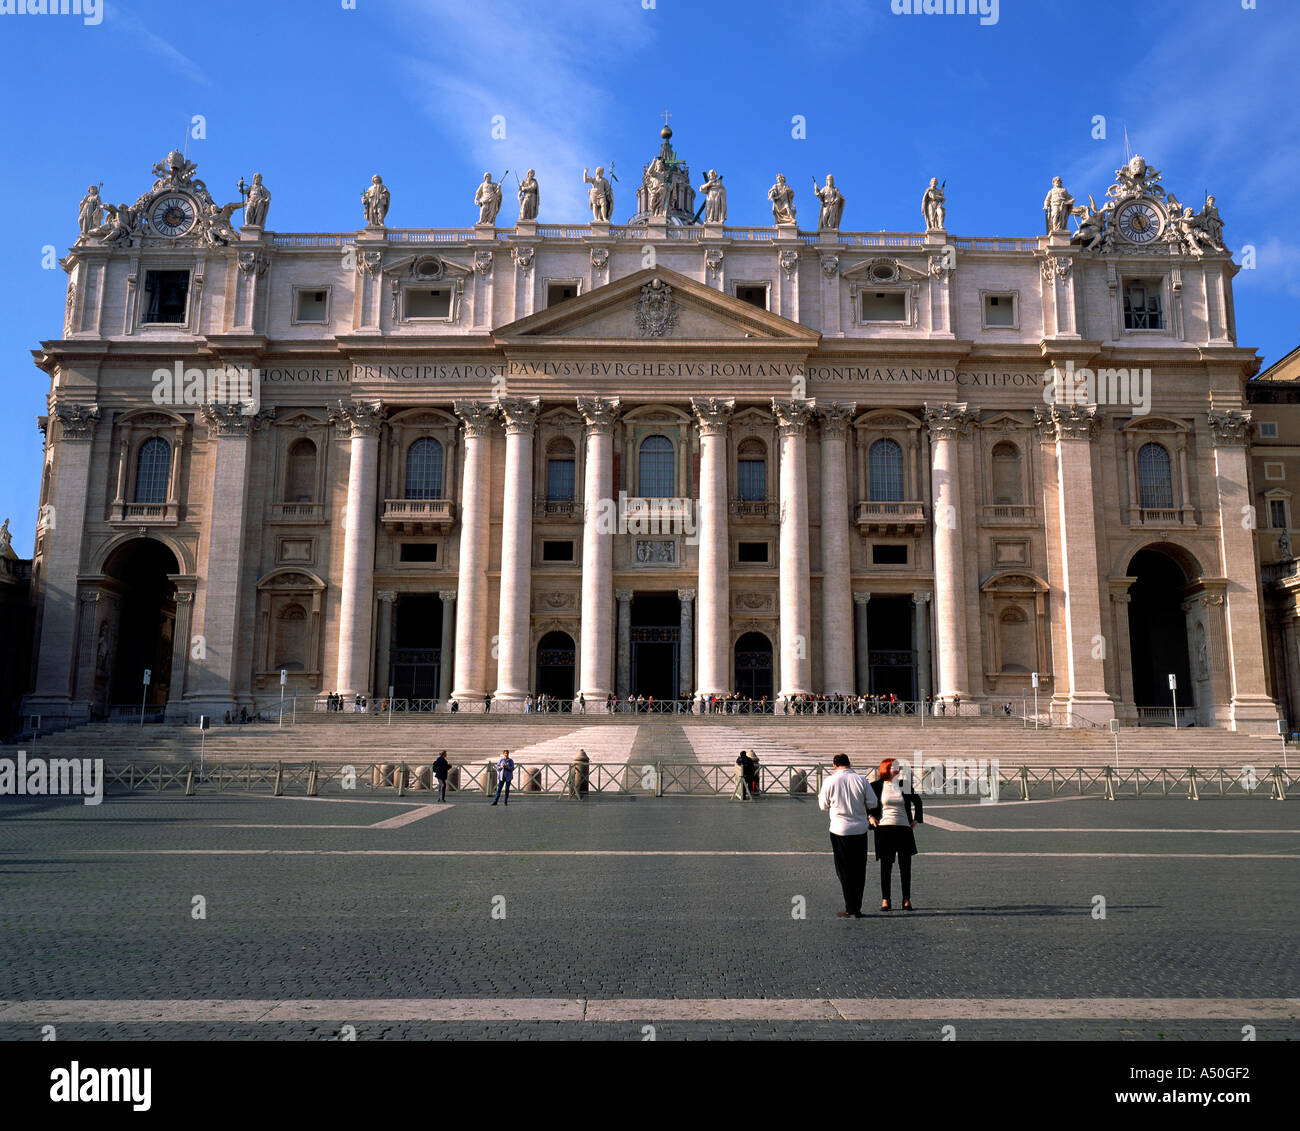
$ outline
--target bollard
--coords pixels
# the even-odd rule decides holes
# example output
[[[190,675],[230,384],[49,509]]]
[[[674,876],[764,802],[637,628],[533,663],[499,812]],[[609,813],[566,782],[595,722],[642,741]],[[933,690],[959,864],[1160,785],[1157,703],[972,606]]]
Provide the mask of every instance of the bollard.
[[[314,797],[318,795],[318,774],[317,763],[314,761],[310,763],[308,775],[307,788],[307,796]]]
[[[283,795],[283,767],[282,762],[277,761],[277,766],[274,785],[273,795],[278,797]]]
[[[807,771],[796,771],[792,773],[790,781],[790,794],[803,794],[808,792],[807,775]]]
[[[1113,770],[1108,764],[1105,768],[1105,799],[1109,801],[1115,801],[1116,799],[1114,788]]]
[[[412,771],[411,788],[423,790],[429,790],[433,788],[432,782],[433,780],[431,768],[427,766],[418,766]]]
[[[492,796],[495,789],[496,768],[494,762],[489,761],[485,763],[486,770],[483,780],[483,792],[484,796]]]
[[[1285,780],[1281,768],[1275,765],[1273,768],[1273,782],[1271,799],[1276,800],[1286,800],[1287,796],[1285,788]]]
[[[1027,767],[1023,766],[1020,769],[1021,800],[1028,801],[1030,798],[1030,787]]]
[[[194,772],[191,767],[187,773],[186,783],[184,792],[184,796],[195,796]]]
[[[1195,767],[1189,768],[1189,790],[1188,799],[1193,800],[1199,800],[1199,794],[1197,786],[1197,777]]]
[[[407,780],[407,771],[406,764],[403,762],[397,767],[396,794],[399,797],[405,796]]]
[[[588,792],[589,786],[589,772],[590,760],[585,751],[580,749],[574,756],[567,771],[563,788],[561,794],[562,799],[582,800]]]
[[[541,769],[529,769],[524,771],[524,779],[523,792],[540,792],[542,783],[542,773]]]
[[[656,777],[655,796],[661,799],[664,795],[664,782],[662,762],[656,762],[655,766],[656,772]]]
[[[458,791],[460,788],[460,767],[453,765],[449,770],[447,780],[447,787],[448,791]]]

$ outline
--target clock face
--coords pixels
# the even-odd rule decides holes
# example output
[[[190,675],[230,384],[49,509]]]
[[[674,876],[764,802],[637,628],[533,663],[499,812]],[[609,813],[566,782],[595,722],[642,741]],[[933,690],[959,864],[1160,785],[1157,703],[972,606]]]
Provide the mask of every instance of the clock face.
[[[1122,235],[1132,243],[1143,244],[1153,241],[1159,234],[1163,225],[1162,213],[1152,204],[1140,201],[1125,207],[1117,218],[1117,224]]]
[[[154,204],[150,214],[151,225],[160,235],[174,237],[182,235],[192,227],[196,218],[196,208],[193,202],[186,196],[172,194],[163,197]]]

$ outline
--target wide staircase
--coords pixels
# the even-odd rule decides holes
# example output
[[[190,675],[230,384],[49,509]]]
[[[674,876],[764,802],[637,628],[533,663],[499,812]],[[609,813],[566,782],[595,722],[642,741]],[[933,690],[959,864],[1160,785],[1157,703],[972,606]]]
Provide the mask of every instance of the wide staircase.
[[[201,746],[207,762],[429,763],[442,749],[453,764],[493,761],[506,749],[520,764],[567,763],[582,749],[592,763],[647,765],[654,763],[733,764],[741,749],[753,750],[763,764],[829,764],[835,753],[847,753],[856,767],[871,767],[884,757],[897,756],[912,763],[969,759],[1000,763],[1004,773],[1012,767],[1062,768],[1116,765],[1114,736],[1102,729],[1026,728],[1019,718],[928,719],[857,716],[853,717],[470,715],[459,718],[353,714],[311,713],[282,728],[270,722],[214,727],[203,739],[195,726],[86,724],[22,744],[29,754],[104,757],[109,763],[198,761]],[[1281,740],[1210,728],[1126,728],[1119,732],[1118,764],[1123,769],[1262,768],[1284,763]]]

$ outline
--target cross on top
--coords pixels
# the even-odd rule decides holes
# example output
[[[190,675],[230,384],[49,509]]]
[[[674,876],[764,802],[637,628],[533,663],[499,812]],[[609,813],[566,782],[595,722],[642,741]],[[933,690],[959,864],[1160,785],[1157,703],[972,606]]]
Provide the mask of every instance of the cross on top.
[[[666,125],[668,125],[668,120],[671,116],[671,113],[666,110],[663,113],[663,117]]]

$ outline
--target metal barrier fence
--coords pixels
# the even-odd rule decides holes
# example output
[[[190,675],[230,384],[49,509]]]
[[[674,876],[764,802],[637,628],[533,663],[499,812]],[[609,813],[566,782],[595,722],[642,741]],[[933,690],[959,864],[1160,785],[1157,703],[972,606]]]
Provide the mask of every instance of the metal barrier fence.
[[[985,801],[1091,795],[1109,800],[1158,796],[1198,800],[1205,796],[1267,797],[1285,801],[1300,783],[1297,774],[1282,767],[1117,769],[1111,766],[1014,768],[970,760],[955,760],[945,766],[937,761],[924,763],[913,785],[922,796],[976,796]],[[130,791],[241,791],[317,796],[325,789],[368,794],[417,795],[438,789],[430,765],[399,762],[343,763],[300,762],[232,763],[133,761],[105,766],[105,787],[121,786]],[[602,795],[738,797],[743,792],[738,769],[732,765],[658,761],[643,763],[625,762],[515,763],[512,793],[547,794],[562,798]],[[815,795],[832,768],[822,762],[759,764],[759,795],[797,797]],[[498,785],[495,761],[452,763],[447,791],[492,794]]]

